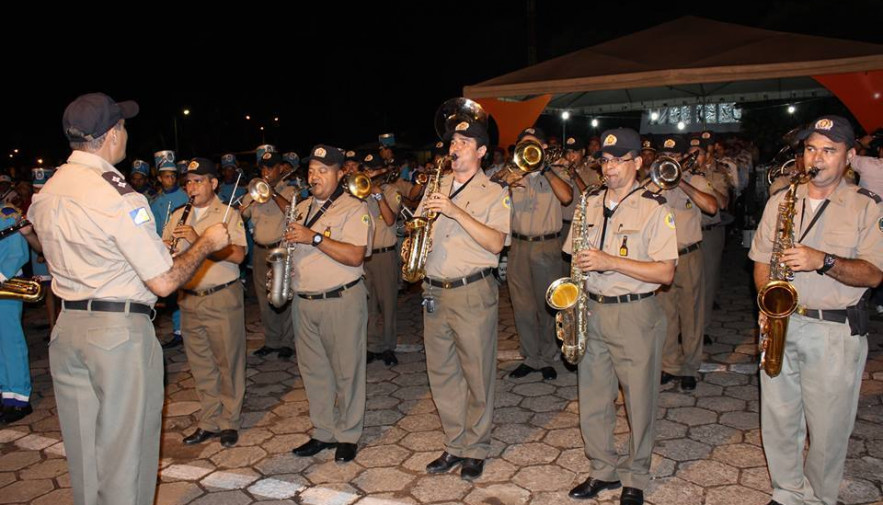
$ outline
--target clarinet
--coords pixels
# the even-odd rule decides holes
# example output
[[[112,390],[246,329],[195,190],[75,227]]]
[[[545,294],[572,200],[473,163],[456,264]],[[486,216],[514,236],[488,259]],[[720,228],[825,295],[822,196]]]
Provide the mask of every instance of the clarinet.
[[[191,196],[187,203],[183,209],[182,215],[176,227],[186,224],[186,222],[192,209],[195,196]],[[178,242],[180,240],[180,236],[173,239],[169,249],[169,254],[174,254],[177,248]]]

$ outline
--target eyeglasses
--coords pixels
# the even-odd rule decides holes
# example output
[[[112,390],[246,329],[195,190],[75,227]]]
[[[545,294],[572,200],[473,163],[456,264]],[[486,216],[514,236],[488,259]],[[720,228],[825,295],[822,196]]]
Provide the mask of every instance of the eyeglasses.
[[[606,158],[602,157],[598,159],[601,166],[607,165],[609,163],[616,165],[627,162],[633,161],[636,158],[620,158],[622,157]]]

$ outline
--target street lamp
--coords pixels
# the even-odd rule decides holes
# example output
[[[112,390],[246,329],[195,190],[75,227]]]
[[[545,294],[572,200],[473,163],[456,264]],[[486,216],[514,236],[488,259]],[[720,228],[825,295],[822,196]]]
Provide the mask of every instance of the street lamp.
[[[561,140],[562,146],[566,141],[566,123],[570,117],[570,115],[569,111],[564,110],[561,114],[562,122],[562,142]]]
[[[789,114],[794,114],[796,110],[796,107],[793,105],[788,104],[790,105],[787,108],[788,115]]]
[[[593,128],[597,128],[599,126],[599,122],[598,119],[594,118],[593,118],[590,123]]]

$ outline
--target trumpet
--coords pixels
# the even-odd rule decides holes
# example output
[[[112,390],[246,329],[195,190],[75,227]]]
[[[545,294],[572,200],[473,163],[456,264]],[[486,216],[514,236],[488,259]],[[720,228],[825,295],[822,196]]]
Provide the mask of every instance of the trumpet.
[[[541,170],[563,157],[563,150],[559,147],[544,149],[541,143],[535,140],[527,139],[517,144],[513,155],[513,160],[491,177],[492,181],[511,185],[517,182],[527,175],[536,171]]]
[[[344,177],[343,186],[353,197],[363,200],[370,195],[373,182],[373,178],[370,177],[363,172],[351,172]]]
[[[262,204],[271,200],[275,194],[274,190],[267,181],[260,177],[256,177],[250,181],[247,188],[247,194],[253,199],[239,210],[242,212],[254,203]],[[285,179],[294,174],[294,170],[282,176],[277,183],[284,181]]]
[[[659,156],[652,164],[649,171],[649,175],[642,181],[641,186],[647,187],[651,182],[659,188],[659,192],[663,190],[670,190],[676,188],[680,182],[683,171],[682,165],[674,158],[666,156]]]

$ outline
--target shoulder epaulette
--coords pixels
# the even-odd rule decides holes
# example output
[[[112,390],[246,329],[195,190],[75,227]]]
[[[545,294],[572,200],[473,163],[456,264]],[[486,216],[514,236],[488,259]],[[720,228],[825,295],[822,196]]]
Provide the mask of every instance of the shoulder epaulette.
[[[102,178],[108,182],[120,195],[125,195],[136,191],[127,183],[123,177],[111,171],[107,171],[102,174]]]
[[[646,190],[640,195],[644,198],[650,199],[655,201],[661,205],[667,203],[667,199],[660,194],[649,190]]]
[[[857,193],[864,195],[874,200],[878,205],[881,201],[881,197],[877,194],[865,188],[858,188]]]
[[[599,194],[600,194],[603,189],[606,189],[606,186],[602,185],[597,185],[599,186],[595,186],[588,188],[587,187],[588,194],[587,192],[587,196],[595,196]]]

